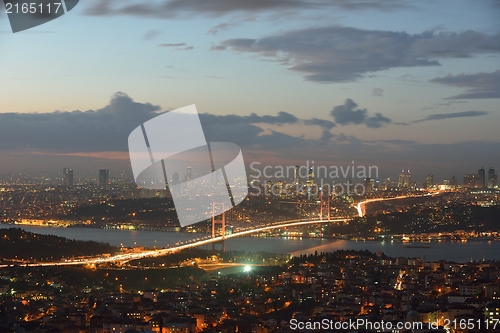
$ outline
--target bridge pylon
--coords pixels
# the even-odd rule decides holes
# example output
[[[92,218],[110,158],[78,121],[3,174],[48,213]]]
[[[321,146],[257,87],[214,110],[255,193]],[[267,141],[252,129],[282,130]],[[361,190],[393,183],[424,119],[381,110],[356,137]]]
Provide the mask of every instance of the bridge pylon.
[[[327,194],[325,195],[327,202],[327,219],[329,223],[331,220],[331,212],[330,205],[331,199],[329,194]],[[323,218],[323,214],[324,198],[323,191],[321,191],[320,194],[320,219],[322,222]]]
[[[212,238],[216,238],[215,225],[217,224],[221,224],[221,232],[222,242],[221,240],[222,247],[222,251],[224,254],[225,250],[225,238],[226,234],[225,227],[225,213],[224,204],[222,201],[221,203],[217,202],[213,202],[212,205]],[[221,212],[222,210],[221,219],[217,221],[215,213],[215,208],[217,205],[221,206]],[[212,250],[215,251],[215,243],[216,242],[212,243]]]

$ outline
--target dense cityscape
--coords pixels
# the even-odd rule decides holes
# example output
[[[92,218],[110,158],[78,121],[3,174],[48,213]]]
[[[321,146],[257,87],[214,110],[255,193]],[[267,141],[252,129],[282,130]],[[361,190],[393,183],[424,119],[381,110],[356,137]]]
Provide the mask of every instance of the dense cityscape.
[[[1,183],[2,222],[5,227],[0,243],[2,269],[0,287],[2,302],[0,316],[5,332],[79,333],[146,332],[287,332],[291,330],[372,331],[402,332],[407,331],[479,332],[494,331],[500,316],[500,267],[496,261],[453,262],[444,260],[429,261],[424,257],[391,257],[381,252],[342,250],[293,256],[285,253],[245,252],[226,251],[214,242],[210,251],[196,244],[223,234],[227,237],[249,230],[263,230],[252,234],[257,237],[278,238],[344,239],[367,242],[399,242],[410,248],[427,248],[435,242],[495,241],[499,239],[500,194],[495,170],[480,168],[477,174],[466,174],[461,184],[455,177],[436,183],[430,173],[420,185],[410,178],[410,171],[403,170],[395,182],[366,178],[358,182],[348,179],[345,184],[354,187],[362,184],[366,192],[361,195],[336,190],[328,194],[316,189],[318,171],[310,167],[304,180],[294,171],[292,179],[276,179],[263,182],[250,178],[249,188],[253,191],[242,204],[225,214],[226,227],[208,221],[182,228],[176,222],[175,210],[168,190],[144,190],[128,179],[110,177],[109,170],[100,169],[97,178],[77,183],[71,168],[64,168],[61,178],[46,179],[41,183],[12,178]],[[139,244],[131,247],[79,241],[27,232],[15,227],[38,226],[44,228],[85,228],[156,231],[179,234],[191,233],[199,237],[160,250]],[[280,223],[319,219],[324,222],[282,227]],[[332,222],[337,217],[346,218],[341,222]],[[149,255],[151,251],[167,251]]]
[[[4,0],[0,8],[0,328],[0,333],[500,333],[500,108],[500,0],[85,0]]]

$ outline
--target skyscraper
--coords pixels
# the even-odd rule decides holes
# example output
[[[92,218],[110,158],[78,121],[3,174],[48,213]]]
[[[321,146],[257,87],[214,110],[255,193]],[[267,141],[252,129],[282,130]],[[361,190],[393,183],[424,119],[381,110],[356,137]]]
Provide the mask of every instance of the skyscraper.
[[[425,184],[427,189],[429,189],[433,187],[434,185],[433,180],[433,176],[432,174],[428,174],[426,178],[426,180]]]
[[[371,179],[369,178],[365,178],[364,180],[364,184],[365,192],[367,193],[371,193],[372,191],[372,186]]]
[[[63,167],[63,184],[66,186],[73,186],[73,169],[65,167],[64,169]]]
[[[476,187],[475,180],[475,175],[471,174],[465,174],[464,177],[464,187]]]
[[[498,184],[498,178],[494,168],[493,167],[490,167],[489,171],[488,169],[488,188],[495,188]]]
[[[486,178],[485,175],[485,171],[484,167],[480,167],[480,169],[478,171],[477,187],[480,188],[484,188],[485,186],[485,182]]]
[[[385,183],[385,190],[388,191],[392,190],[391,186],[391,182],[390,177],[387,177]]]
[[[293,180],[292,180],[294,185],[298,185],[299,181],[299,166],[295,166],[294,170],[293,171]]]
[[[107,169],[100,169],[99,172],[99,185],[107,185],[109,181],[109,170]]]
[[[314,184],[314,174],[313,167],[310,167],[309,170],[308,178],[308,182],[311,184]]]
[[[458,184],[457,185],[457,180],[456,176],[452,175],[452,176],[449,181],[449,183],[450,187],[455,188],[456,188]]]
[[[192,169],[191,167],[187,167],[187,171],[186,178],[187,181],[191,181],[193,180],[192,175]]]
[[[404,168],[403,168],[399,176],[398,181],[398,188],[403,189],[410,187],[411,181],[410,174],[410,170],[408,169],[407,173],[404,172]]]
[[[404,170],[403,168],[400,174],[399,173],[398,184],[398,188],[404,188],[405,186],[405,177]]]

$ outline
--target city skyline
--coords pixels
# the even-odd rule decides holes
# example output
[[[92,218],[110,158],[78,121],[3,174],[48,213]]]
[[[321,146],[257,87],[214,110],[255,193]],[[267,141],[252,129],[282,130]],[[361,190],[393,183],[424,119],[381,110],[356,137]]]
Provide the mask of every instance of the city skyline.
[[[398,177],[383,176],[372,178],[355,177],[354,180],[361,183],[367,179],[371,179],[380,183],[385,183],[388,181],[392,184],[397,184],[396,188],[407,188],[414,184],[420,188],[429,188],[437,184],[455,186],[459,185],[461,186],[477,188],[494,188],[498,185],[498,170],[493,167],[488,167],[488,173],[485,172],[484,185],[479,172],[485,167],[480,167],[477,174],[468,172],[458,175],[454,174],[447,178],[439,179],[435,178],[433,173],[429,173],[422,179],[418,179],[410,178],[410,169],[402,168],[401,172]],[[248,179],[250,182],[256,179],[267,180],[287,181],[288,184],[294,184],[310,182],[314,183],[316,179],[345,181],[353,178],[334,178],[323,175],[328,175],[328,169],[323,166],[313,166],[308,168],[304,165],[298,166],[288,166],[277,173],[285,175],[282,177],[255,177],[255,174],[250,173]],[[104,185],[109,184],[110,179],[133,179],[132,175],[124,175],[123,172],[117,172],[116,175],[110,178],[110,169],[99,169],[94,177],[89,176],[88,172],[82,172],[80,177],[77,169],[76,179],[83,179],[85,183],[92,179],[100,185]],[[185,182],[193,179],[197,175],[192,173],[192,168],[187,166],[185,175],[174,174],[166,176],[169,182],[180,182],[181,178]],[[74,185],[74,168],[64,167],[61,179],[63,185]],[[302,167],[307,169],[307,174],[300,173]],[[453,176],[456,183],[452,183]],[[176,181],[173,180],[177,177]]]

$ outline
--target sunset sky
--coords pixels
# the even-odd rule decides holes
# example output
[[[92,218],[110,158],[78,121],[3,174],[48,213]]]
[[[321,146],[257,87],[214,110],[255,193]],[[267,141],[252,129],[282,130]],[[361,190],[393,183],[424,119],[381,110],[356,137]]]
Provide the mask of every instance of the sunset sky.
[[[127,150],[127,137],[131,130],[162,112],[196,103],[208,141],[227,141],[242,146],[245,161],[287,165],[304,164],[307,159],[326,165],[350,165],[353,159],[358,164],[379,166],[380,178],[395,178],[402,168],[410,168],[417,181],[422,182],[426,174],[433,173],[438,181],[454,174],[461,180],[464,173],[477,171],[479,166],[500,168],[500,2],[493,0],[402,1],[398,0],[202,0],[82,0],[72,11],[49,23],[13,34],[3,7],[0,13],[0,173],[60,171],[67,166],[77,170],[111,169],[111,175],[131,171]]]

